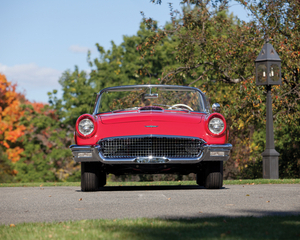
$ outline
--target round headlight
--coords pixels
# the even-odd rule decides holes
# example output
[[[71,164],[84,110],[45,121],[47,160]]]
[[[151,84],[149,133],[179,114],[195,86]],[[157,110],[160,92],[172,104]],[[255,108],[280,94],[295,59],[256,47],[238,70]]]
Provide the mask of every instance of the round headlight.
[[[221,133],[224,129],[224,122],[219,118],[215,117],[210,120],[208,125],[209,129],[213,134],[217,134]]]
[[[84,135],[88,135],[92,133],[94,129],[94,123],[89,119],[83,119],[83,121],[82,119],[78,125],[78,129],[80,133]]]

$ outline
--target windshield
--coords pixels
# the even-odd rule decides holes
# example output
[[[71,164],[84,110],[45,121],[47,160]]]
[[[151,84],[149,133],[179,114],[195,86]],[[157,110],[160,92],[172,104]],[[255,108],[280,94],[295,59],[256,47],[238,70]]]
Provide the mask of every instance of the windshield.
[[[97,108],[97,113],[108,112],[113,111],[134,110],[138,110],[144,107],[149,107],[156,106],[165,109],[169,109],[190,111],[205,112],[205,106],[201,94],[197,91],[193,89],[177,88],[141,87],[137,88],[128,89],[128,88],[112,90],[105,92],[101,93],[100,103]]]

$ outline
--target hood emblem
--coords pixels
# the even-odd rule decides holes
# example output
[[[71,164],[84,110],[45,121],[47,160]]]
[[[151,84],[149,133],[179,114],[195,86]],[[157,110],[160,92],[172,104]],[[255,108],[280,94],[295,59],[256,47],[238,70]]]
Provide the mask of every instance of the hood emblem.
[[[145,127],[151,128],[155,128],[159,126],[155,125],[146,125]]]

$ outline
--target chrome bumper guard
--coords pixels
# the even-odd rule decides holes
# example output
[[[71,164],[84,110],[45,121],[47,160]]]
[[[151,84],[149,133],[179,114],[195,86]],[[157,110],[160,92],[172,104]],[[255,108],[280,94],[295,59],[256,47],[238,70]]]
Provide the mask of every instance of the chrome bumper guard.
[[[105,158],[102,154],[100,145],[95,145],[82,146],[76,145],[71,145],[70,148],[72,151],[75,162],[101,162],[105,164],[166,164],[164,163],[173,164],[198,163],[202,161],[225,161],[229,159],[230,155],[230,151],[232,148],[232,144],[214,145],[203,145],[204,149],[200,156],[196,158],[176,158],[154,157],[151,156],[147,157],[141,157],[121,159],[122,158]]]

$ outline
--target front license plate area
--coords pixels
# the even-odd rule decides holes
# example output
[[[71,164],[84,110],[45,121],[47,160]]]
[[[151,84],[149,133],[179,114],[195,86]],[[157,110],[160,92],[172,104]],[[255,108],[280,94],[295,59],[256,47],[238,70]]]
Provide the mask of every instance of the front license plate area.
[[[136,158],[135,161],[137,163],[167,163],[169,160],[167,158],[161,157],[138,157],[140,158]]]

